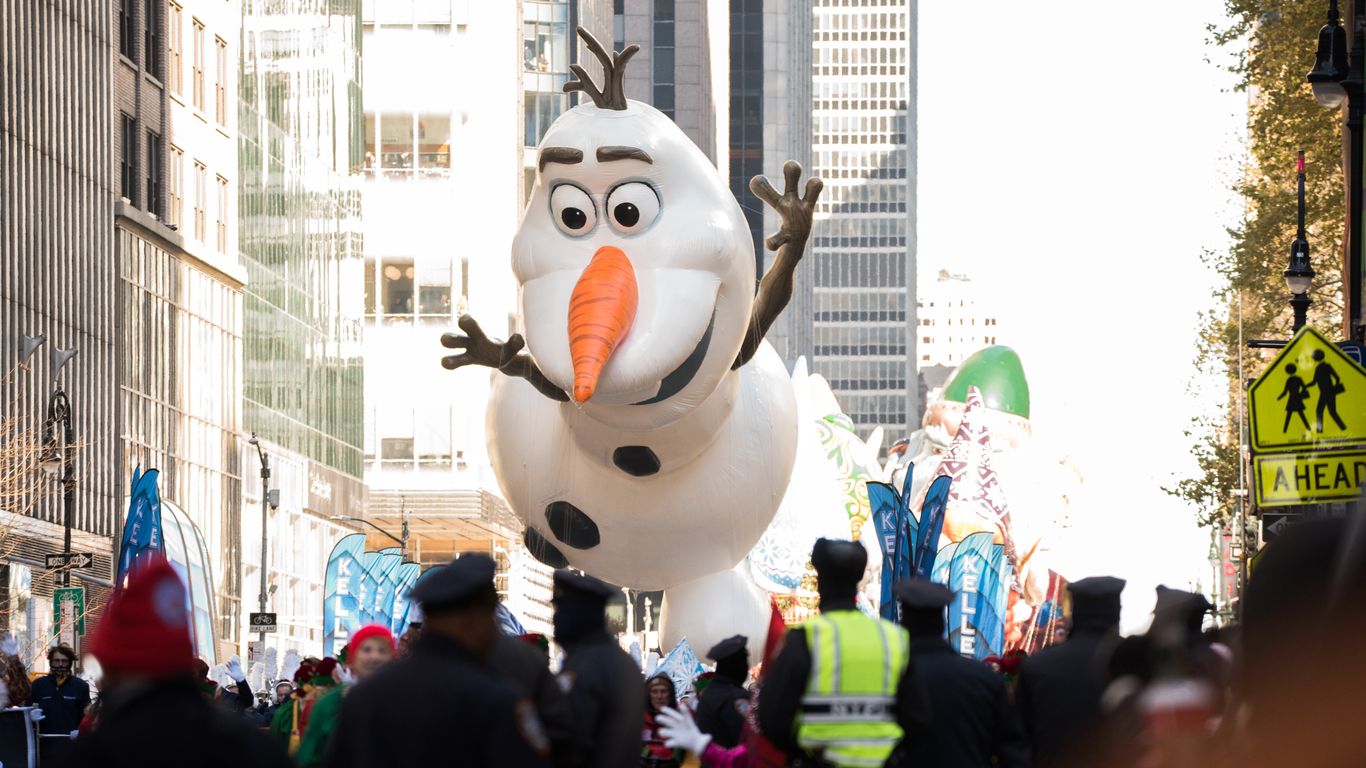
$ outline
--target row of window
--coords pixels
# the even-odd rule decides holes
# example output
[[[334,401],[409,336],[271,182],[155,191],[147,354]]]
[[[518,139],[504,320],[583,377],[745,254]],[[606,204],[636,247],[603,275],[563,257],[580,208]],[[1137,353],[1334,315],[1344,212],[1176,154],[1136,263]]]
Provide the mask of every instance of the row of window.
[[[163,166],[162,136],[150,130],[140,137],[137,121],[131,116],[121,112],[120,161],[121,196],[131,204],[159,217],[178,230],[184,230],[185,180],[185,157],[182,148],[171,145],[166,150],[169,157],[169,175]],[[209,203],[208,170],[206,163],[192,158],[193,170],[191,191],[192,219],[192,237],[202,243],[208,243],[207,208]],[[224,176],[215,176],[215,226],[213,243],[217,252],[227,253],[230,203],[229,182]],[[163,185],[167,182],[165,208],[162,202]],[[145,162],[139,163],[145,151]]]
[[[908,48],[900,46],[863,46],[859,47],[818,47],[813,50],[813,63],[818,66],[832,64],[904,64],[909,53]]]
[[[672,120],[675,113],[675,0],[654,0],[653,15],[653,39],[652,56],[653,78],[652,104]]]
[[[880,41],[893,42],[905,42],[907,38],[907,30],[898,30],[892,31],[886,30],[868,31],[812,31],[813,42],[876,42]]]
[[[448,321],[452,314],[452,296],[456,287],[453,283],[451,262],[423,262],[419,265],[410,257],[388,257],[380,259],[367,259],[365,263],[365,285],[364,304],[366,316],[382,316],[389,321],[404,321],[421,320]],[[459,301],[455,308],[462,313],[469,288],[469,262],[462,259],[460,265]]]
[[[970,337],[964,337],[958,338],[952,337],[942,340],[946,343],[979,343],[994,344],[997,337],[992,336],[988,337]],[[938,342],[934,337],[928,336],[922,336],[922,343],[927,344],[934,344]]]
[[[448,175],[451,162],[451,115],[447,113],[405,113],[365,114],[365,151],[364,166],[367,173],[389,175]]]
[[[977,325],[977,318],[972,318],[966,324],[962,318],[957,318],[955,323],[955,319],[946,319],[944,325]],[[921,318],[919,324],[923,326],[933,326],[937,324],[935,318]],[[996,325],[996,318],[984,318],[982,325],[987,326],[992,326]],[[935,307],[934,302],[930,302],[929,307]]]
[[[167,4],[166,39],[163,59],[162,55],[160,2],[145,2],[144,49],[147,53],[146,70],[169,86],[172,92],[183,97],[185,93],[184,50],[185,14],[182,6],[174,2]],[[195,109],[208,112],[206,82],[208,47],[208,34],[204,22],[191,16],[191,102]],[[227,125],[232,71],[229,66],[228,43],[223,37],[214,36],[214,73],[213,118],[220,125]],[[139,52],[136,45],[136,27],[138,19],[134,11],[136,0],[120,0],[120,53],[134,63],[139,63]]]

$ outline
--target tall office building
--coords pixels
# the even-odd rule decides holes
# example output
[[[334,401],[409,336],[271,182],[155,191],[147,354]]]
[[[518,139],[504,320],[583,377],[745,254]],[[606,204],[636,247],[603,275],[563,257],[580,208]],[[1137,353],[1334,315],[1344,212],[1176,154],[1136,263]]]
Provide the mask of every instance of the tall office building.
[[[619,33],[614,45],[618,51],[631,43],[641,48],[626,69],[625,92],[628,98],[650,104],[671,118],[724,174],[729,168],[729,143],[728,94],[730,81],[728,36],[730,5],[722,0],[614,0],[614,27]]]
[[[522,542],[522,526],[504,500],[487,458],[485,423],[491,373],[483,368],[450,372],[441,368],[440,334],[453,330],[460,314],[471,314],[494,337],[506,337],[516,330],[517,292],[511,269],[511,245],[536,174],[536,146],[547,129],[572,103],[562,89],[576,60],[597,74],[600,67],[575,40],[574,28],[581,24],[610,46],[611,0],[484,3],[386,1],[365,6],[365,48],[364,293],[366,385],[365,476],[369,491],[366,519],[401,538],[408,532],[410,556],[425,565],[444,563],[460,553],[484,552],[500,563],[497,583],[502,597],[530,631],[550,632],[551,570],[533,559]],[[392,546],[386,535],[371,530],[372,546]]]
[[[967,358],[984,347],[998,343],[999,324],[994,305],[980,283],[976,283],[966,276],[941,269],[934,281],[924,286],[917,303],[919,335],[919,367],[923,369],[933,366],[956,367]]]
[[[919,422],[919,396],[916,381],[915,151],[916,0],[815,0],[812,31],[813,68],[812,89],[813,172],[826,182],[811,240],[814,371],[827,377],[838,399],[864,436],[880,425],[893,440],[915,429]]]
[[[51,623],[54,574],[44,568],[44,554],[62,550],[65,517],[60,485],[40,473],[30,451],[17,458],[11,450],[22,441],[36,449],[50,396],[59,384],[69,399],[76,441],[72,550],[96,553],[94,567],[74,573],[72,586],[85,586],[93,604],[111,582],[113,537],[118,533],[122,487],[118,412],[116,288],[118,274],[114,260],[114,208],[119,185],[112,75],[118,42],[110,37],[116,6],[108,0],[68,5],[28,0],[5,0],[0,6],[0,137],[0,364],[5,448],[0,524],[0,627],[14,631],[29,651],[46,645]],[[51,352],[58,349],[75,350],[77,355],[54,374]],[[21,368],[25,336],[46,338]]]
[[[322,640],[322,579],[327,556],[336,540],[351,530],[331,518],[364,514],[363,425],[361,197],[356,178],[363,163],[360,0],[243,0],[237,123],[239,204],[238,246],[247,281],[243,293],[243,433],[256,433],[271,464],[271,488],[279,490],[279,505],[268,514],[267,607],[278,614],[279,633],[269,636],[268,645],[315,651]],[[261,580],[262,492],[258,448],[238,440],[243,481],[243,598],[239,621],[257,609]]]
[[[159,470],[158,486],[162,499],[183,512],[188,553],[203,551],[204,582],[213,595],[194,593],[197,615],[212,628],[213,638],[197,637],[202,653],[227,656],[237,640],[241,594],[240,519],[241,492],[240,441],[242,287],[246,276],[237,257],[236,207],[237,147],[236,79],[241,21],[240,4],[218,0],[121,2],[117,17],[114,92],[119,188],[115,211],[115,256],[120,278],[118,356],[123,447],[121,466],[122,498],[136,468]]]

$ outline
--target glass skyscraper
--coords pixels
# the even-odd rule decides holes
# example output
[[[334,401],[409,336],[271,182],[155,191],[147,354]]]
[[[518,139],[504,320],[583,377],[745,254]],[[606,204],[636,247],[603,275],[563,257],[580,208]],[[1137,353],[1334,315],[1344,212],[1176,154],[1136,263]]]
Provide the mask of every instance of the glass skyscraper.
[[[812,261],[814,358],[812,369],[825,376],[863,437],[881,425],[893,441],[919,424],[915,339],[915,0],[816,0],[813,19],[813,70],[812,91],[813,173],[825,181],[808,257]]]
[[[363,408],[360,307],[362,274],[359,189],[349,175],[361,166],[363,153],[360,93],[360,0],[244,0],[239,113],[239,248],[248,279],[244,291],[244,429],[350,478],[362,477]]]

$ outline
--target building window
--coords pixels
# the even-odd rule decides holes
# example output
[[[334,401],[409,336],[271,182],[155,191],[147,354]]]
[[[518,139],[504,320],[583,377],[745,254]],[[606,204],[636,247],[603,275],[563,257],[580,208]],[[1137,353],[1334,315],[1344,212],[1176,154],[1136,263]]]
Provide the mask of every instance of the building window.
[[[405,438],[381,438],[381,461],[410,462],[414,461],[414,438],[409,437]]]
[[[126,114],[120,113],[121,135],[121,196],[132,204],[137,205],[138,170],[137,161],[137,145],[138,131],[137,124],[134,118]]]
[[[205,165],[195,160],[194,167],[194,199],[193,204],[194,226],[194,238],[201,242],[205,241],[206,218],[205,211],[207,192],[207,169]]]
[[[382,299],[384,315],[390,317],[409,319],[413,313],[414,285],[415,270],[412,259],[384,260],[382,271]]]
[[[653,105],[672,120],[675,113],[675,0],[654,0],[654,17],[652,58],[653,74]]]
[[[200,110],[204,110],[205,88],[204,79],[205,57],[205,27],[199,19],[193,19],[193,24],[192,97],[193,106]]]
[[[119,53],[137,64],[136,29],[136,0],[119,0]]]
[[[565,110],[565,96],[559,93],[548,93],[526,92],[524,98],[525,146],[536,147],[549,127]]]
[[[227,125],[227,111],[226,92],[229,74],[227,48],[227,42],[220,38],[215,38],[216,52],[215,95],[215,118],[217,123],[221,125]]]
[[[183,10],[181,6],[171,2],[168,6],[167,28],[168,47],[166,65],[166,81],[171,90],[178,94],[183,95],[183,64],[182,60],[183,44]]]
[[[161,206],[161,198],[163,182],[163,172],[161,151],[160,136],[149,130],[146,134],[146,149],[147,155],[146,174],[146,210],[160,218],[163,213]]]
[[[161,4],[158,0],[145,0],[144,49],[147,55],[146,69],[152,76],[164,82],[164,73],[161,66],[163,62]]]
[[[566,22],[560,21],[538,21],[526,20],[524,24],[524,69],[529,72],[547,73],[554,72],[560,73],[568,71],[569,58],[567,49],[571,39]]]
[[[229,197],[228,193],[229,185],[228,180],[217,175],[216,228],[216,248],[219,253],[227,253],[227,226],[229,203]]]
[[[419,316],[427,319],[448,321],[451,313],[451,266],[448,261],[443,264],[431,266],[424,263],[418,275]]]
[[[416,173],[424,175],[448,175],[450,167],[451,147],[451,115],[439,113],[400,113],[402,114],[367,115],[365,122],[365,166],[369,172],[393,175],[406,175]]]
[[[364,269],[364,311],[366,316],[372,316],[375,314],[376,278],[376,265],[374,259],[366,259]]]
[[[171,146],[168,151],[170,162],[170,169],[168,189],[168,199],[167,222],[178,229],[182,226],[183,212],[183,169],[184,153],[179,147]]]

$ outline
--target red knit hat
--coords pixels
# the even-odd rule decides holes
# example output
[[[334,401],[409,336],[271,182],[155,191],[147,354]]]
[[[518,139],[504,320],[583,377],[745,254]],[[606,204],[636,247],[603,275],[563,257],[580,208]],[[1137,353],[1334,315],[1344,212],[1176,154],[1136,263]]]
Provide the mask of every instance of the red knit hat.
[[[148,561],[131,576],[126,586],[112,598],[89,641],[88,648],[105,669],[156,677],[192,673],[196,660],[190,629],[187,592],[184,583],[164,558],[159,556]]]
[[[352,636],[346,648],[346,657],[348,665],[354,661],[358,647],[366,640],[375,637],[384,638],[388,643],[392,651],[396,648],[395,638],[389,628],[379,624],[369,624],[358,629]]]

